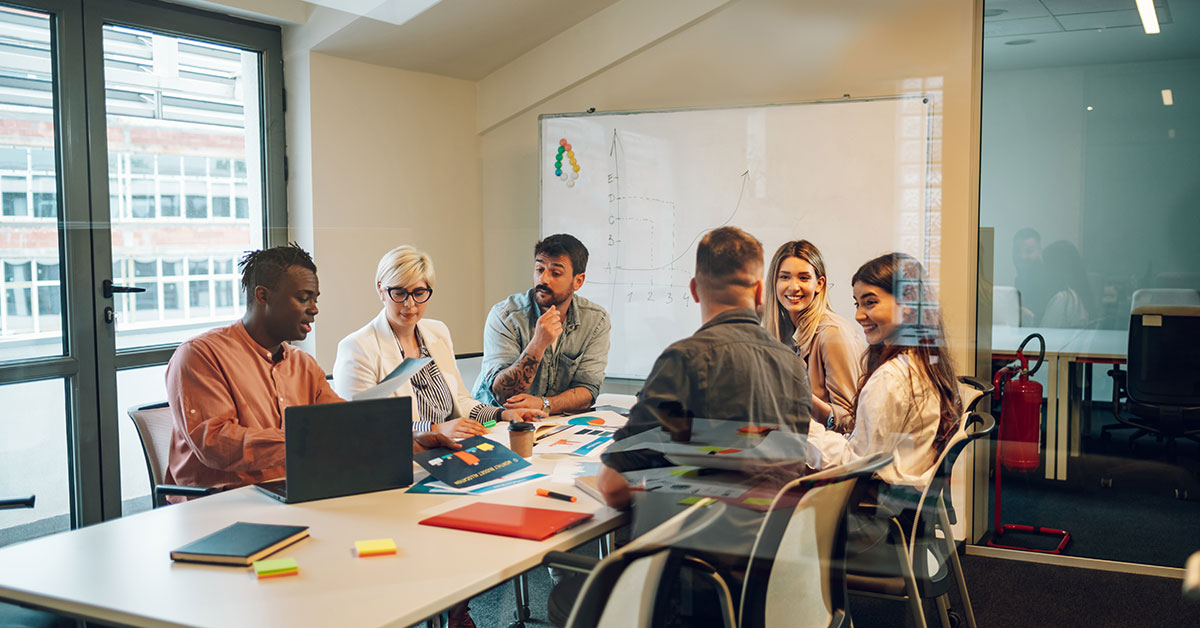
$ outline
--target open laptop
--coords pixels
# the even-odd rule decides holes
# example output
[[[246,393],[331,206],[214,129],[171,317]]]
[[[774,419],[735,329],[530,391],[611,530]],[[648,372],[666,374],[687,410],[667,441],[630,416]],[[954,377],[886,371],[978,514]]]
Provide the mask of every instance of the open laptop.
[[[289,407],[285,409],[284,420],[287,474],[285,478],[256,484],[260,490],[286,503],[295,503],[404,487],[413,483],[411,396]]]

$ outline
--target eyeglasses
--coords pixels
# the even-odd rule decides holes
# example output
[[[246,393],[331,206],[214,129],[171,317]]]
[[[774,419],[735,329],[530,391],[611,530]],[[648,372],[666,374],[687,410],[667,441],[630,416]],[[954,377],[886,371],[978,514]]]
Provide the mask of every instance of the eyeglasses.
[[[421,304],[427,302],[431,297],[434,291],[430,288],[419,288],[410,292],[398,287],[391,287],[386,289],[387,294],[392,301],[398,304],[402,304],[411,297],[415,304]]]

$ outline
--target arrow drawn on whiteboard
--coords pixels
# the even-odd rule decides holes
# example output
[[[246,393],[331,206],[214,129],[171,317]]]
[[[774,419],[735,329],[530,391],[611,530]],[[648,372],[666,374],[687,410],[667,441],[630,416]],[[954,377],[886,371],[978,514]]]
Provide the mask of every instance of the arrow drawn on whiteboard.
[[[683,252],[666,264],[661,266],[645,268],[624,268],[618,267],[622,270],[639,271],[646,271],[659,270],[672,267],[675,262],[683,258],[695,243],[698,241],[705,231],[696,234],[696,235]],[[738,200],[731,214],[725,221],[713,228],[714,229],[729,225],[740,209],[749,175],[748,169],[741,174],[742,180]]]

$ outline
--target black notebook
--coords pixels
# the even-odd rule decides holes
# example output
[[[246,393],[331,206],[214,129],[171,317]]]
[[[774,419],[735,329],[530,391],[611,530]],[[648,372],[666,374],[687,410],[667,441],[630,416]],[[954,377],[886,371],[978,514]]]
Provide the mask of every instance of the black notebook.
[[[308,527],[238,522],[174,550],[170,554],[171,560],[246,566],[308,536]]]

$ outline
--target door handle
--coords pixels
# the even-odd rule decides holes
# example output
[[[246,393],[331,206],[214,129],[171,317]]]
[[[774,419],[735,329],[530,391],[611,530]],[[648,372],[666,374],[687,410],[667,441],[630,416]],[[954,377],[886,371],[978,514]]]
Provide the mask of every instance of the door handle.
[[[145,288],[130,286],[114,285],[111,279],[105,279],[102,284],[102,289],[104,298],[112,298],[114,293],[135,293],[146,292]]]

